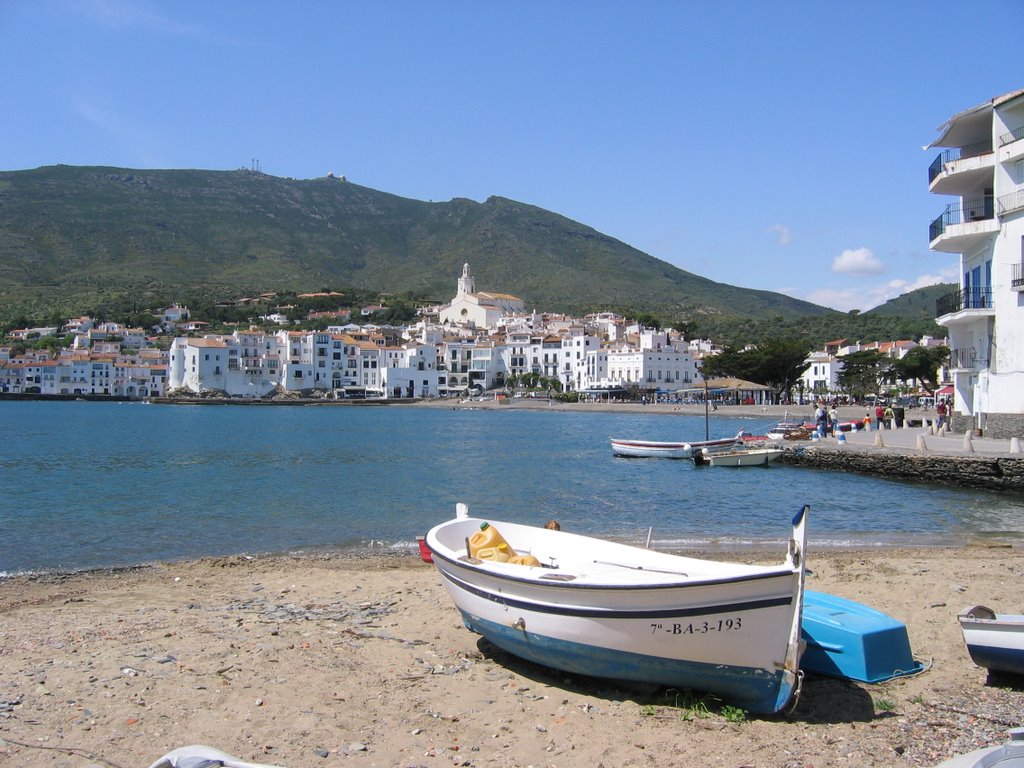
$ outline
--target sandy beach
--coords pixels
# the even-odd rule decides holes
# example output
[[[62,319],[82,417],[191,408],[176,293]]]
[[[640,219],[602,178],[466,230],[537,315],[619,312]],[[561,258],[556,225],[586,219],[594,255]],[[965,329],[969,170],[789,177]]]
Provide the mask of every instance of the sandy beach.
[[[515,660],[464,628],[434,569],[413,555],[370,556],[233,557],[77,574],[6,578],[0,585],[0,765],[139,768],[182,744],[204,743],[245,759],[283,766],[643,766],[921,766],[1003,740],[1006,728],[1024,724],[1024,684],[1019,680],[992,680],[968,658],[956,619],[959,609],[981,603],[1003,612],[1019,612],[1024,563],[1018,546],[810,552],[808,587],[870,604],[906,623],[915,655],[931,665],[925,673],[874,686],[809,676],[793,715],[733,720],[716,703],[656,690],[627,690],[599,681],[569,677]],[[782,555],[743,552],[730,556],[747,561],[775,561]]]

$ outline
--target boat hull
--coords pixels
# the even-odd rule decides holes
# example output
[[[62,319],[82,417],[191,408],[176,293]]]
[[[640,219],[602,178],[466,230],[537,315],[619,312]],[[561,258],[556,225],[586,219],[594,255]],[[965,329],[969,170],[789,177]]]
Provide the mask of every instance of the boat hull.
[[[611,446],[614,455],[622,457],[641,458],[693,459],[696,454],[703,452],[711,453],[731,450],[741,441],[742,431],[736,437],[710,440],[686,442],[630,440],[611,438]]]
[[[609,679],[707,691],[754,713],[772,713],[784,708],[793,696],[799,680],[799,621],[803,584],[803,563],[772,567],[737,566],[740,571],[730,576],[717,562],[718,572],[692,576],[671,566],[693,570],[705,562],[553,531],[530,542],[532,553],[545,563],[547,545],[563,551],[580,546],[591,548],[589,563],[623,564],[634,555],[649,566],[632,571],[637,579],[611,577],[606,581],[584,575],[585,561],[562,560],[556,568],[524,568],[503,563],[489,563],[462,556],[451,544],[481,521],[475,520],[453,533],[438,525],[426,538],[444,583],[466,626],[512,654],[561,671]],[[495,522],[515,549],[523,550],[522,526]]]
[[[753,449],[737,451],[730,451],[706,455],[703,460],[713,466],[735,467],[758,466],[766,466],[783,455],[784,451],[780,449],[764,448],[766,449]]]
[[[632,458],[655,458],[678,459],[690,459],[693,455],[693,447],[687,443],[679,443],[621,440],[611,439],[612,452],[617,456]]]
[[[866,605],[824,593],[805,590],[801,627],[806,646],[801,658],[801,668],[805,671],[832,677],[869,683],[880,683],[898,677],[916,674],[924,670],[924,665],[913,657],[905,624]]]
[[[963,613],[958,617],[969,654],[975,664],[991,671],[1024,676],[1024,615],[997,614],[982,606],[977,606]]]
[[[484,619],[461,610],[464,625],[470,630],[485,637],[495,645],[516,656],[540,665],[570,673],[628,683],[653,683],[663,687],[709,691],[734,705],[753,712],[770,713],[781,709],[780,698],[788,700],[791,690],[787,685],[782,670],[771,673],[759,668],[666,658],[561,639],[518,629]]]

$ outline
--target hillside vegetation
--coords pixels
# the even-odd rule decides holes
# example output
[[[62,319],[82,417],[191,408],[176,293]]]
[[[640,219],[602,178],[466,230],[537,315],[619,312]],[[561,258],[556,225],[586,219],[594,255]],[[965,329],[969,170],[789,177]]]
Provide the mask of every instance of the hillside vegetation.
[[[498,197],[479,203],[462,198],[436,204],[404,198],[330,177],[308,180],[278,178],[253,171],[137,170],[100,167],[51,166],[33,170],[0,172],[0,317],[49,318],[67,316],[127,302],[139,309],[173,301],[212,301],[269,291],[303,291],[346,287],[438,301],[450,300],[463,263],[470,263],[479,288],[519,295],[530,309],[572,312],[603,310],[650,314],[699,332],[733,328],[756,335],[793,320],[811,317],[842,322],[847,315],[776,293],[721,284],[681,270],[580,223],[530,205]]]

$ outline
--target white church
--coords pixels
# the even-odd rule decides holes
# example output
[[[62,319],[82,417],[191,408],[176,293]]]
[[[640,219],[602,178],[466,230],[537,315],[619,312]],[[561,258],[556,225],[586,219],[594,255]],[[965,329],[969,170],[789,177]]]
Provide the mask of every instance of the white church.
[[[523,312],[525,307],[523,300],[512,295],[488,292],[476,292],[475,287],[475,279],[470,275],[468,263],[463,266],[462,276],[458,280],[457,293],[451,303],[439,311],[439,322],[478,328],[492,327],[505,315]]]

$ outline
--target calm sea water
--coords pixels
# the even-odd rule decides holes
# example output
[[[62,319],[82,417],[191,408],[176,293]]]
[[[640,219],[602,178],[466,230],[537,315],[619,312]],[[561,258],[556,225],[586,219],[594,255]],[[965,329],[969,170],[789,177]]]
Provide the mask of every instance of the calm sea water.
[[[475,515],[541,524],[554,516],[568,529],[642,542],[652,526],[654,543],[662,548],[780,544],[788,534],[790,517],[804,504],[812,505],[811,542],[829,546],[949,543],[975,536],[1024,537],[1024,497],[779,466],[739,469],[695,467],[688,461],[614,458],[607,439],[611,436],[668,440],[704,437],[703,416],[469,410],[405,407],[271,407],[181,406],[79,402],[0,402],[0,572],[79,569],[226,554],[373,548],[414,549],[416,535],[453,514],[456,502],[467,502]],[[732,435],[742,427],[755,432],[769,425],[766,421],[713,416],[712,437]]]

